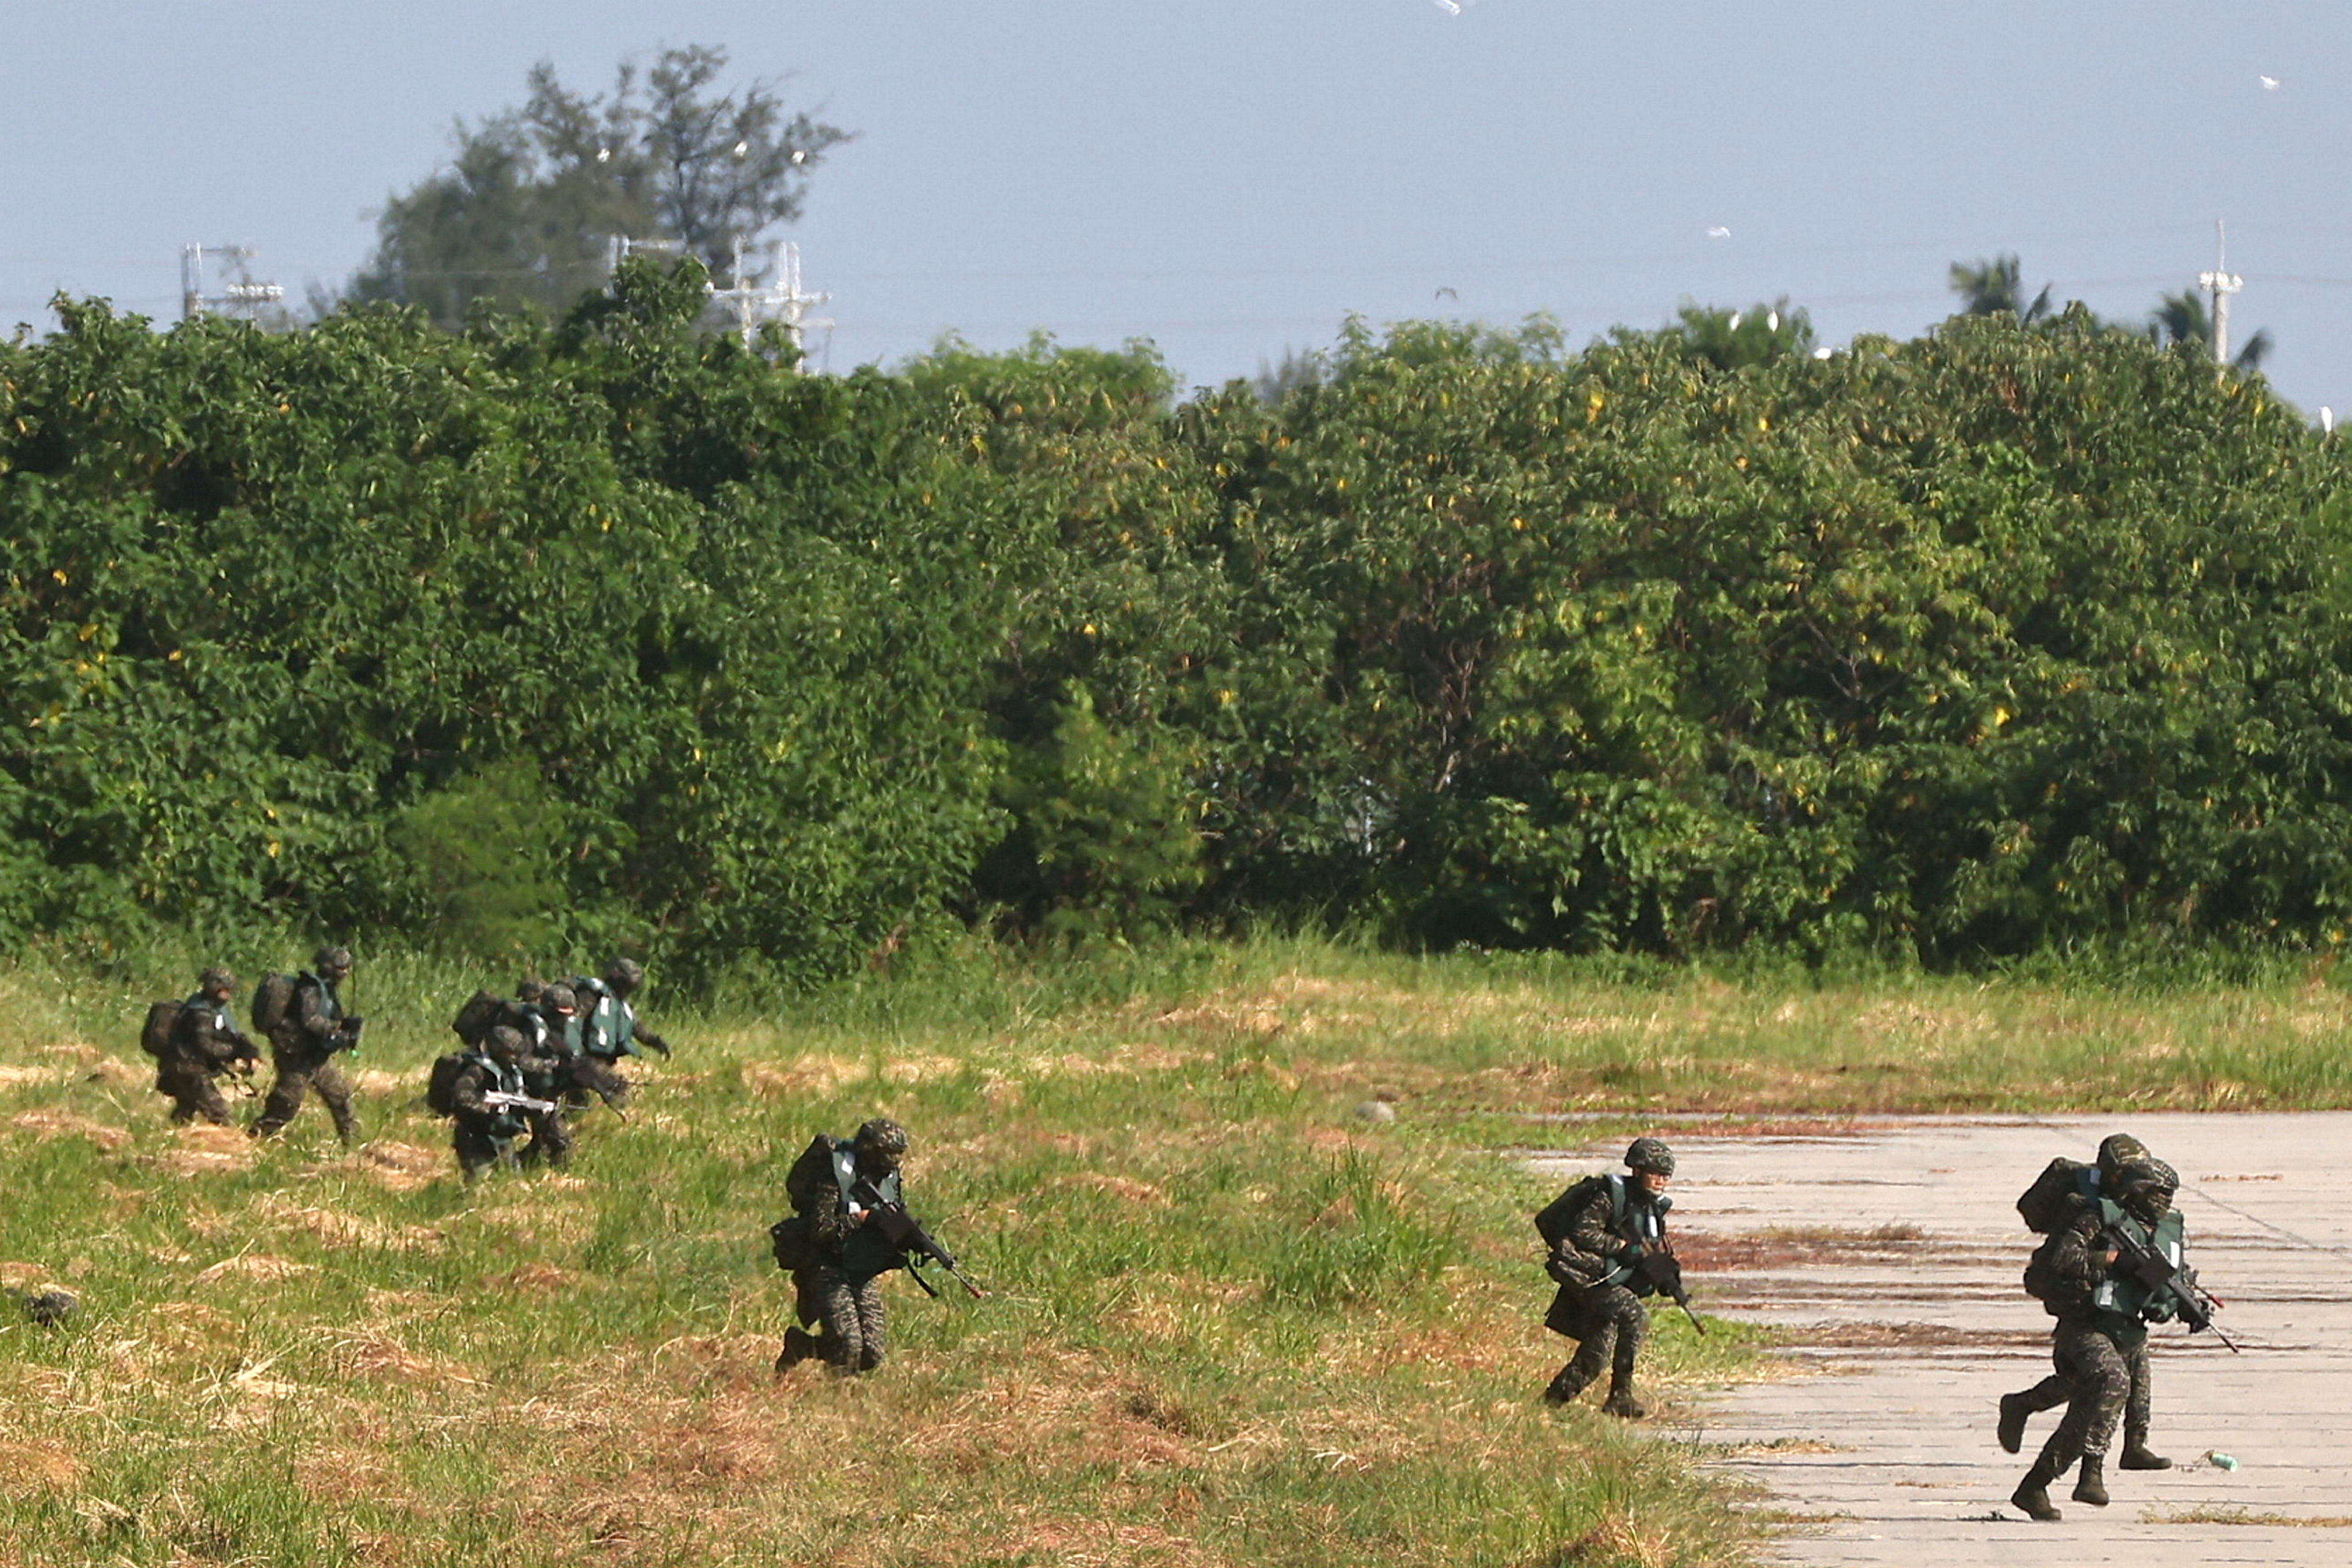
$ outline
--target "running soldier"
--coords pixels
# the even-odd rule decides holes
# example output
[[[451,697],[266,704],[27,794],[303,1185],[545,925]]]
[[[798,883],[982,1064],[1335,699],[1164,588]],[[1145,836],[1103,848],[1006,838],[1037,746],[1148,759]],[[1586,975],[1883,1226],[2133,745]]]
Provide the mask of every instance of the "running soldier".
[[[229,1004],[236,983],[234,973],[215,965],[202,971],[196,991],[180,1005],[158,1064],[155,1089],[173,1100],[171,1121],[181,1125],[199,1119],[223,1128],[234,1124],[227,1105],[217,1086],[219,1077],[233,1070],[249,1074],[259,1058],[256,1047],[234,1024]]]
[[[1608,1367],[1612,1380],[1601,1409],[1621,1418],[1638,1419],[1648,1414],[1634,1394],[1635,1365],[1648,1331],[1648,1311],[1640,1298],[1658,1291],[1652,1271],[1673,1259],[1664,1220],[1672,1200],[1664,1195],[1676,1164],[1669,1148],[1655,1137],[1642,1137],[1630,1145],[1624,1160],[1631,1176],[1612,1173],[1581,1179],[1536,1216],[1536,1226],[1550,1250],[1546,1270],[1560,1286],[1544,1322],[1549,1330],[1578,1341],[1578,1350],[1544,1392],[1546,1402],[1563,1405],[1576,1399]]]
[[[574,1071],[581,1058],[582,1029],[575,995],[568,985],[541,986],[537,996],[522,1009],[526,1048],[521,1067],[526,1093],[556,1107],[551,1110],[530,1110],[526,1115],[531,1140],[520,1152],[521,1163],[559,1168],[566,1163],[574,1141],[563,1103],[574,1086]]]
[[[2090,1166],[2067,1159],[2053,1159],[2017,1205],[2029,1228],[2042,1235],[2055,1232],[2097,1214],[2100,1195],[2117,1192],[2121,1168],[2126,1162],[2153,1158],[2143,1142],[2128,1133],[2116,1133],[2103,1140]],[[1997,1438],[2007,1453],[2021,1453],[2026,1425],[2032,1416],[2070,1403],[2074,1384],[2055,1372],[2030,1388],[2000,1398]],[[2126,1412],[2126,1447],[2123,1468],[2166,1469],[2171,1463],[2146,1451],[2149,1396],[2146,1387],[2147,1361],[2144,1355],[2134,1362],[2134,1384]],[[2134,1450],[2147,1463],[2131,1464]]]
[[[903,1205],[900,1171],[909,1143],[907,1132],[896,1121],[877,1118],[865,1122],[849,1141],[820,1134],[798,1158],[786,1176],[787,1194],[802,1233],[802,1261],[793,1268],[799,1326],[788,1327],[775,1370],[780,1375],[807,1358],[821,1358],[839,1375],[872,1372],[885,1361],[887,1321],[879,1279],[905,1264],[905,1255],[875,1221],[883,1205]],[[821,1335],[806,1331],[809,1324],[822,1327]]]
[[[2119,1468],[2135,1470],[2168,1468],[2170,1461],[2146,1447],[2152,1403],[2147,1374],[2147,1325],[2179,1316],[2182,1304],[2171,1289],[2158,1289],[2137,1275],[2116,1269],[2122,1245],[2142,1248],[2180,1268],[2185,1241],[2181,1218],[2171,1207],[2179,1179],[2170,1166],[2150,1157],[2123,1162],[2111,1192],[2042,1244],[2028,1268],[2028,1286],[2057,1321],[2053,1329],[2053,1365],[2070,1391],[2067,1413],[2011,1497],[2013,1504],[2035,1520],[2056,1521],[2062,1513],[2048,1497],[2048,1486],[2080,1460],[2073,1499],[2096,1507],[2108,1504],[2104,1462],[2119,1420],[2126,1422],[2126,1442]]]
[[[250,1130],[255,1137],[273,1136],[282,1131],[299,1111],[308,1092],[315,1091],[332,1119],[340,1140],[348,1148],[357,1134],[349,1084],[332,1060],[336,1054],[357,1047],[364,1020],[344,1015],[339,989],[352,973],[352,954],[344,948],[326,945],[315,952],[312,969],[295,979],[289,1006],[270,1036],[275,1079],[261,1114]]]
[[[644,984],[643,966],[622,956],[609,962],[602,977],[578,977],[571,982],[582,1018],[583,1047],[571,1075],[578,1089],[593,1093],[616,1110],[626,1105],[632,1087],[616,1068],[621,1058],[638,1055],[640,1045],[668,1058],[672,1052],[666,1040],[641,1026],[629,998]],[[574,1093],[574,1102],[584,1103],[584,1094]]]
[[[468,1054],[451,1085],[449,1099],[453,1118],[453,1148],[465,1181],[470,1184],[493,1165],[514,1169],[520,1164],[513,1141],[526,1131],[525,1106],[516,1102],[527,1098],[524,1079],[525,1041],[521,1033],[502,1024],[489,1030],[481,1047]]]

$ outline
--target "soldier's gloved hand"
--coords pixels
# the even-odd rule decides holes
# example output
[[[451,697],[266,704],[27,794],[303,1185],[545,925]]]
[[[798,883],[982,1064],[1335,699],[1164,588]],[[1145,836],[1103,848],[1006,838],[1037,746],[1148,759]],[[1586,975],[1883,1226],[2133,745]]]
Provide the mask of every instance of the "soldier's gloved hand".
[[[1581,1285],[1587,1283],[1585,1277],[1576,1267],[1570,1255],[1560,1249],[1555,1249],[1548,1255],[1545,1263],[1546,1273],[1557,1283],[1563,1285]]]
[[[671,1047],[661,1037],[640,1031],[636,1037],[638,1040],[649,1048],[658,1053],[667,1062],[673,1055]]]
[[[488,1131],[492,1138],[509,1139],[519,1136],[526,1131],[526,1124],[521,1118],[509,1111],[503,1111],[490,1121]]]

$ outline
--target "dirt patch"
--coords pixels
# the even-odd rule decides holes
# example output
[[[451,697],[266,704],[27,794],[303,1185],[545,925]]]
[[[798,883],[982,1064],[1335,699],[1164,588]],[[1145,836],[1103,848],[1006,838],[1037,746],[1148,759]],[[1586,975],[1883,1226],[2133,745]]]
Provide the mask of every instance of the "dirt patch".
[[[410,1250],[438,1244],[446,1238],[438,1229],[417,1226],[402,1226],[320,1207],[299,1205],[274,1193],[258,1198],[254,1206],[258,1214],[311,1236],[323,1245],[336,1248],[359,1247],[396,1250]]]
[[[567,1289],[576,1282],[577,1276],[571,1271],[547,1264],[532,1264],[485,1279],[484,1286],[490,1290],[518,1293],[541,1293]]]
[[[37,1140],[45,1142],[58,1137],[82,1137],[110,1153],[122,1147],[131,1137],[128,1131],[67,1111],[43,1110],[25,1111],[11,1119],[11,1125],[34,1132]]]
[[[453,1167],[449,1155],[413,1144],[380,1139],[367,1143],[342,1163],[393,1191],[410,1191],[422,1186]]]
[[[1163,1190],[1150,1183],[1108,1173],[1088,1172],[1062,1175],[1047,1184],[1061,1189],[1080,1188],[1100,1191],[1129,1203],[1156,1206],[1165,1205],[1169,1200]]]
[[[749,1061],[740,1067],[740,1080],[746,1091],[762,1098],[775,1098],[825,1095],[868,1077],[867,1065],[835,1056],[804,1055],[787,1062]]]
[[[186,1176],[242,1171],[253,1165],[259,1153],[256,1142],[237,1128],[193,1123],[173,1130],[169,1149],[142,1157],[142,1163],[178,1175]]]
[[[77,1458],[63,1449],[37,1444],[0,1440],[0,1495],[24,1497],[41,1492],[68,1490],[78,1487],[86,1468]]]
[[[209,1283],[232,1276],[261,1280],[280,1279],[294,1275],[317,1272],[317,1266],[263,1254],[245,1253],[225,1259],[207,1268],[194,1276],[196,1283]]]

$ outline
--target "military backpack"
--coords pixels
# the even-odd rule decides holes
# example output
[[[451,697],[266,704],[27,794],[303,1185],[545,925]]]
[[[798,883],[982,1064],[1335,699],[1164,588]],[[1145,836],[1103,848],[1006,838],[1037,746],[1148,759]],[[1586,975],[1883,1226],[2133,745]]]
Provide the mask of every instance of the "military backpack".
[[[813,1227],[808,1217],[796,1213],[778,1221],[770,1227],[773,1255],[780,1268],[789,1272],[798,1271],[812,1263],[815,1257],[815,1244]]]
[[[184,1005],[179,1000],[161,1000],[151,1003],[141,1032],[140,1044],[144,1053],[159,1060],[168,1059],[173,1054]]]
[[[457,1080],[468,1066],[478,1059],[473,1050],[446,1053],[435,1060],[430,1072],[425,1099],[428,1109],[439,1116],[455,1116],[457,1110],[455,1096]]]
[[[469,1048],[478,1048],[493,1028],[505,1019],[509,1007],[507,1001],[485,990],[478,990],[460,1009],[452,1021],[451,1028]]]
[[[264,975],[255,988],[250,1005],[250,1017],[255,1029],[265,1036],[273,1036],[291,1013],[295,988],[294,977],[283,973],[270,973]]]
[[[2085,1203],[2094,1202],[2101,1195],[2099,1173],[2097,1165],[2062,1157],[2053,1159],[2016,1202],[2016,1209],[2033,1234],[2048,1236],[2066,1227]]]

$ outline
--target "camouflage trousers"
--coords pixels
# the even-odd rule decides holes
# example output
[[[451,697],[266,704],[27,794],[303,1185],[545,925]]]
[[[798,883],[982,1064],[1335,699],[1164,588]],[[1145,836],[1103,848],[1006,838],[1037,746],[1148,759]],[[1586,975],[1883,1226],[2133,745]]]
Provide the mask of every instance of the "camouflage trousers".
[[[2109,1332],[2091,1323],[2062,1321],[2053,1329],[2053,1365],[2069,1390],[2066,1414],[2042,1450],[2039,1467],[2046,1473],[2060,1474],[2081,1458],[2105,1458],[2137,1382],[2145,1393],[2147,1348],[2144,1338],[2127,1351]],[[2134,1379],[2133,1360],[2141,1363],[2141,1377]]]
[[[615,1060],[583,1054],[572,1059],[566,1068],[569,1088],[566,1099],[576,1106],[587,1106],[591,1093],[616,1110],[625,1107],[631,1093],[631,1084],[619,1073]]]
[[[454,1128],[453,1146],[464,1181],[471,1184],[485,1171],[499,1165],[513,1170],[520,1163],[511,1139],[494,1136],[487,1132],[467,1127],[461,1120]]]
[[[2152,1389],[2147,1345],[2144,1339],[2129,1348],[2117,1347],[2126,1362],[2129,1383],[2122,1420],[2126,1448],[2147,1447],[2152,1427]],[[2015,1397],[2030,1412],[2037,1414],[2071,1403],[2075,1387],[2071,1378],[2054,1372]]]
[[[1637,1360],[1649,1327],[1648,1311],[1640,1299],[1622,1284],[1582,1288],[1564,1287],[1546,1326],[1579,1342],[1575,1354],[1552,1380],[1550,1396],[1564,1402],[1574,1398],[1599,1377],[1604,1367],[1611,1371],[1612,1387],[1631,1389]]]
[[[251,1128],[255,1136],[272,1136],[284,1129],[296,1117],[308,1093],[315,1092],[332,1118],[339,1138],[347,1146],[354,1142],[357,1129],[352,1107],[350,1086],[330,1056],[309,1054],[273,1054],[276,1076],[260,1116]]]
[[[820,1262],[795,1272],[796,1311],[802,1324],[819,1324],[823,1332],[813,1335],[799,1326],[786,1330],[787,1355],[822,1357],[836,1373],[846,1374],[872,1371],[881,1366],[886,1355],[887,1318],[879,1275],[853,1274]]]
[[[170,1060],[159,1065],[154,1089],[174,1101],[171,1120],[180,1125],[199,1120],[223,1127],[233,1125],[229,1109],[211,1072],[200,1063],[184,1060]]]
[[[573,1143],[573,1135],[565,1119],[565,1112],[560,1109],[552,1112],[530,1111],[526,1114],[531,1140],[522,1150],[520,1157],[522,1163],[532,1165],[543,1163],[551,1169],[564,1165]]]

